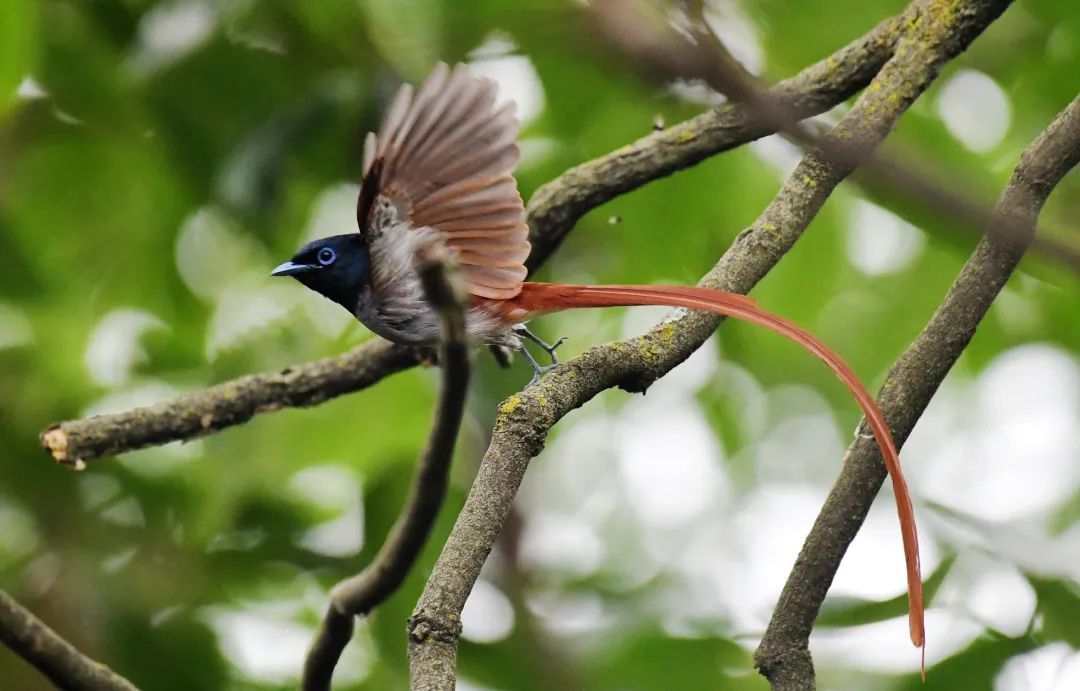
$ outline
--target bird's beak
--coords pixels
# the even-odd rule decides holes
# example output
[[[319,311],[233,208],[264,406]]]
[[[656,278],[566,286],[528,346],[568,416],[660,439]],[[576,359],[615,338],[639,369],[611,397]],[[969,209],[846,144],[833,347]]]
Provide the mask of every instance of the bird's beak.
[[[289,276],[309,271],[315,268],[314,266],[306,264],[299,264],[292,261],[286,261],[278,266],[271,272],[270,276]]]

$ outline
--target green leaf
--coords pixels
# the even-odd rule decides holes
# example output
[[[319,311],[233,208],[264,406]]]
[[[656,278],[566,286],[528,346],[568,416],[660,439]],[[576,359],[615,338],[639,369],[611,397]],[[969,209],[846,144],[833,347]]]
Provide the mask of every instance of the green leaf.
[[[994,687],[993,681],[1002,667],[1009,658],[1037,647],[1037,643],[1029,637],[1013,639],[998,637],[985,637],[977,640],[959,653],[928,669],[926,683],[922,682],[918,674],[908,674],[903,684],[892,687],[909,691],[953,691],[957,689],[990,689]]]
[[[22,80],[32,72],[37,57],[38,27],[37,4],[32,0],[4,0],[0,5],[0,116],[4,116],[17,100],[16,90]]]
[[[750,654],[733,641],[717,637],[683,638],[656,631],[644,631],[629,634],[599,657],[590,671],[590,683],[586,688],[619,689],[627,691],[669,691],[673,689],[719,688],[748,691],[769,688],[766,680],[754,671]]]
[[[1080,648],[1080,629],[1076,626],[1080,619],[1080,587],[1074,582],[1047,579],[1029,575],[1029,580],[1036,591],[1039,612],[1043,618],[1042,636],[1049,640],[1064,640],[1075,648]]]
[[[815,623],[817,627],[847,627],[873,623],[906,615],[908,611],[908,599],[906,593],[896,597],[882,601],[870,601],[853,598],[827,598]],[[935,595],[955,561],[955,556],[950,556],[942,561],[938,568],[924,581],[924,599],[927,607],[931,604]]]

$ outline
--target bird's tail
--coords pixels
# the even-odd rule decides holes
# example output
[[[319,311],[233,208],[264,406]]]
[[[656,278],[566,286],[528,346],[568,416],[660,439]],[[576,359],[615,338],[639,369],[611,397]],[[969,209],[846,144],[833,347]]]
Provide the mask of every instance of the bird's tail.
[[[791,322],[758,307],[756,301],[744,295],[696,287],[608,285],[592,286],[527,282],[520,294],[508,303],[514,316],[521,320],[542,313],[577,308],[654,305],[687,308],[732,317],[762,326],[795,342],[824,362],[845,385],[857,401],[865,416],[880,448],[894,488],[906,562],[909,605],[909,627],[912,642],[925,650],[925,635],[921,571],[917,531],[912,504],[895,445],[882,413],[873,398],[843,359],[813,335]]]

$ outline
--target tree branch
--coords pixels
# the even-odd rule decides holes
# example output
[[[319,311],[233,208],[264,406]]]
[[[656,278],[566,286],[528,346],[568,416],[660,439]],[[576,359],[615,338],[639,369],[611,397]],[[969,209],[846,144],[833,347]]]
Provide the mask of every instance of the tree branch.
[[[533,271],[556,250],[580,217],[597,206],[645,184],[696,164],[707,158],[774,133],[777,129],[756,112],[752,104],[729,103],[642,138],[607,155],[576,166],[537,190],[531,198],[528,207],[532,253],[527,261]],[[869,32],[792,77],[781,81],[764,92],[764,96],[782,107],[793,118],[804,119],[827,111],[864,88],[891,56],[904,24],[905,13],[881,22]]]
[[[85,461],[155,445],[207,435],[244,422],[256,414],[288,407],[313,405],[373,385],[385,377],[414,365],[420,360],[415,352],[377,339],[346,354],[269,373],[251,375],[161,403],[121,413],[62,422],[48,427],[41,435],[42,446],[60,462],[78,468]],[[715,155],[774,132],[745,105],[732,104],[714,109],[569,170],[534,193],[527,209],[533,250],[527,262],[533,272],[554,252],[584,213],[620,195]],[[824,112],[862,89],[890,56],[903,23],[900,16],[884,21],[865,35],[787,80],[782,81],[766,92],[801,118]]]
[[[975,333],[976,328],[1023,255],[1045,200],[1062,177],[1080,161],[1080,97],[1073,101],[1025,151],[995,210],[996,225],[981,240],[927,326],[891,369],[877,400],[898,444],[902,446],[940,384]],[[846,450],[843,468],[799,554],[754,659],[775,690],[814,689],[814,671],[808,643],[814,621],[846,549],[857,533],[886,475],[878,448],[861,433]],[[1027,236],[998,232],[998,227],[1026,228]],[[866,432],[864,419],[859,431]]]
[[[23,607],[4,591],[0,589],[0,639],[12,650],[36,668],[58,687],[75,691],[137,691],[137,687],[102,664],[86,656]]]
[[[746,108],[751,118],[807,150],[817,147],[825,159],[841,161],[848,159],[859,167],[855,178],[875,186],[895,190],[956,222],[959,228],[980,234],[985,229],[995,225],[999,234],[1014,233],[1022,237],[1031,235],[1026,227],[1016,227],[995,218],[988,204],[980,203],[955,180],[946,184],[923,168],[896,154],[877,153],[869,157],[859,142],[824,138],[800,122],[806,117],[767,91],[763,91],[754,77],[746,72],[707,25],[699,7],[694,15],[687,18],[685,33],[678,32],[659,16],[649,16],[649,4],[620,0],[594,0],[591,6],[600,30],[620,50],[641,66],[644,72],[660,81],[682,78],[696,78]],[[1080,250],[1047,238],[1038,238],[1028,244],[1031,250],[1080,273]],[[913,3],[894,21],[894,27],[919,22],[927,8],[923,3]]]
[[[411,688],[424,690],[453,689],[460,613],[509,511],[529,462],[542,450],[549,429],[568,413],[604,390],[615,386],[640,392],[684,360],[710,336],[721,320],[711,314],[686,313],[664,322],[642,337],[594,348],[554,370],[534,386],[502,403],[492,439],[467,499],[409,623]],[[936,76],[942,65],[965,49],[1009,4],[1007,0],[936,0],[920,3],[920,21],[906,23],[895,51],[853,107],[828,136],[839,141],[856,141],[868,150],[880,143],[903,113]],[[740,236],[698,285],[741,293],[747,293],[792,247],[833,190],[855,168],[852,160],[827,160],[815,149],[806,155],[756,222]]]
[[[101,415],[54,424],[41,434],[42,445],[58,462],[80,469],[84,461],[155,445],[207,435],[247,421],[256,414],[278,410],[284,407],[298,407],[315,405],[340,395],[364,389],[392,374],[418,364],[418,351],[377,339],[365,343],[346,354],[322,359],[272,372],[250,375],[167,401],[121,413]]]
[[[439,312],[442,328],[441,362],[443,371],[441,393],[428,443],[415,472],[411,490],[400,516],[373,561],[357,575],[339,582],[332,590],[330,604],[306,658],[302,678],[303,691],[330,691],[333,672],[344,648],[352,637],[355,616],[364,616],[389,597],[404,581],[429,535],[445,496],[454,447],[464,410],[470,370],[468,345],[466,341],[463,286],[452,284],[445,268],[445,258],[426,257],[417,263],[427,300]]]

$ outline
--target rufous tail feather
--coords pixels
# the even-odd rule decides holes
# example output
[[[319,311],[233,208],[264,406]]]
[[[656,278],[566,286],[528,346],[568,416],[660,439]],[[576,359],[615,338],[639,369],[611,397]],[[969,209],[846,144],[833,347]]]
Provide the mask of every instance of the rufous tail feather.
[[[909,626],[912,643],[923,649],[923,672],[925,676],[925,641],[924,610],[918,537],[913,508],[896,447],[882,413],[873,398],[843,359],[810,333],[783,318],[761,309],[753,299],[743,295],[696,287],[670,286],[632,286],[624,285],[590,286],[528,282],[524,284],[520,295],[505,303],[507,316],[521,321],[542,313],[578,308],[657,305],[704,311],[735,318],[765,327],[795,342],[824,362],[846,386],[860,406],[880,448],[894,488],[906,562],[909,605]]]

